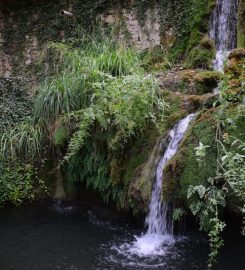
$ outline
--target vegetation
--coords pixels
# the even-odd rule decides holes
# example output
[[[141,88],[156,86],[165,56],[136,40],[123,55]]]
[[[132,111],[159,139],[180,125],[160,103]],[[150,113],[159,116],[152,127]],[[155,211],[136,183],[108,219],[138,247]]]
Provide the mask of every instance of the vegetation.
[[[184,63],[184,67],[187,68],[195,68],[212,69],[212,60],[214,59],[215,55],[215,47],[213,41],[208,38],[209,37],[204,37],[200,42],[200,44],[193,48],[190,52]]]
[[[141,66],[141,55],[131,48],[127,48],[124,44],[119,44],[116,40],[98,36],[84,36],[80,42],[83,46],[77,46],[78,42],[67,45],[62,43],[50,44],[45,48],[52,57],[50,61],[55,64],[50,72],[53,76],[42,84],[34,101],[34,108],[33,119],[23,122],[12,127],[2,135],[1,144],[1,152],[3,157],[11,156],[12,160],[19,157],[23,161],[33,161],[40,157],[41,148],[46,144],[50,145],[57,154],[56,164],[60,167],[65,167],[67,172],[67,179],[74,181],[84,181],[98,191],[107,200],[113,197],[118,203],[122,201],[124,185],[120,176],[115,167],[124,152],[125,147],[134,139],[141,135],[148,125],[158,126],[162,121],[168,107],[160,94],[157,81],[152,75],[146,75],[144,70]]]
[[[226,73],[224,79],[220,87],[220,105],[216,115],[216,139],[217,149],[216,172],[213,176],[208,178],[206,183],[194,186],[190,185],[188,189],[188,193],[187,197],[190,201],[190,208],[194,216],[198,216],[201,230],[207,231],[210,239],[210,245],[211,251],[209,255],[209,261],[208,266],[211,268],[218,254],[218,251],[223,244],[222,233],[226,225],[222,218],[222,209],[230,204],[230,196],[236,197],[234,207],[240,212],[244,220],[245,196],[245,152],[244,129],[244,124],[245,116],[245,107],[243,103],[244,93],[240,86],[245,77],[241,76],[244,69],[240,67],[244,64],[241,57],[236,64],[236,72],[234,72],[234,66],[227,66]],[[201,166],[206,155],[206,150],[211,147],[199,141],[199,146],[195,148],[197,160]],[[237,88],[236,95],[232,95],[230,91],[234,91],[235,87],[232,81],[237,80],[236,86]],[[238,53],[235,51],[231,53],[231,58]],[[244,223],[243,221],[242,234],[244,234]]]
[[[3,206],[6,202],[10,202],[17,205],[21,204],[25,200],[30,200],[34,199],[33,186],[32,179],[34,175],[33,167],[25,165],[17,164],[13,164],[12,166],[1,161],[0,174],[0,206]]]

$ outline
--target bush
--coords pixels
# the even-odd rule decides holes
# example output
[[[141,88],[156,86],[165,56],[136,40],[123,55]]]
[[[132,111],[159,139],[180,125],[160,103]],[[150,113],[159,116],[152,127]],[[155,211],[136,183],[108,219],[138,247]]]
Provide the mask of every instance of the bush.
[[[0,207],[4,205],[7,201],[16,205],[22,204],[21,203],[26,200],[31,200],[34,198],[33,187],[33,179],[34,173],[32,165],[23,165],[19,163],[17,164],[15,163],[11,165],[5,163],[1,160],[0,167]]]

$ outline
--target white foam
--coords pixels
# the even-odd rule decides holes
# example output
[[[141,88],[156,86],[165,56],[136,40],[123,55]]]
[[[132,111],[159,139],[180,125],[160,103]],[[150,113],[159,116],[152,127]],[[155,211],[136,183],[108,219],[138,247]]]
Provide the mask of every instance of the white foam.
[[[140,237],[136,237],[136,239],[133,243],[129,250],[132,254],[135,254],[141,257],[151,256],[160,255],[164,255],[168,247],[168,246],[173,245],[175,241],[172,235],[149,234],[148,234],[146,234]]]

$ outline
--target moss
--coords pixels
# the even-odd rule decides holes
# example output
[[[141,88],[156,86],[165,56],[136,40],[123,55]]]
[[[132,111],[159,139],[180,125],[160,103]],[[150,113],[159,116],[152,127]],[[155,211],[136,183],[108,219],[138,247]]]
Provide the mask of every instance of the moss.
[[[245,48],[236,48],[238,49],[233,49],[235,50],[231,51],[228,57],[230,61],[233,57],[236,61],[242,60],[240,59],[245,58]]]
[[[161,79],[161,86],[170,90],[176,93],[177,98],[178,96],[182,98],[187,98],[189,99],[187,95],[202,95],[207,93],[211,93],[218,85],[219,82],[222,78],[222,73],[214,71],[201,71],[198,69],[189,69],[186,70],[171,71],[171,73]],[[178,94],[182,93],[187,96],[185,97]]]
[[[188,52],[192,51],[190,50],[197,46],[200,42],[203,36],[203,34],[199,31],[196,29],[192,31],[190,35],[189,44],[187,49],[187,53]]]
[[[207,1],[199,0],[194,1],[190,0],[176,0],[172,1],[160,0],[166,5],[166,2],[168,2],[167,7],[172,10],[169,10],[165,7],[161,9],[168,11],[162,13],[168,15],[161,15],[167,18],[166,25],[173,24],[176,29],[176,40],[172,48],[170,53],[173,58],[181,58],[191,51],[191,49],[197,45],[202,37],[208,32],[209,19],[210,15],[213,10],[215,6],[216,2],[215,0],[205,0]]]
[[[64,144],[66,141],[68,137],[68,132],[67,128],[63,127],[65,126],[59,126],[61,127],[57,128],[53,136],[54,140],[54,144],[57,146],[59,146],[64,145]]]
[[[222,76],[223,75],[219,72],[215,71],[201,71],[203,72],[199,72],[194,78],[195,87],[196,87],[198,95],[199,94],[203,94],[208,93],[213,91],[213,89],[217,87],[220,80],[221,80]]]
[[[190,52],[187,58],[184,63],[184,68],[188,69],[191,68],[195,68],[212,69],[212,61],[215,56],[215,49],[214,44],[212,40],[206,37],[204,37],[201,41],[199,45],[193,48]]]
[[[170,64],[166,56],[166,50],[161,46],[157,46],[153,48],[149,48],[149,49],[142,52],[142,56],[143,62],[142,66],[148,71],[159,70],[165,70],[169,68]]]
[[[165,120],[162,124],[161,128],[164,132],[165,131],[173,127],[173,126],[176,122],[178,120],[184,117],[188,112],[187,108],[185,106],[185,102],[182,97],[178,94],[167,90],[164,90],[163,93],[163,97],[166,102],[168,102],[169,106],[169,110],[167,114],[167,116]]]
[[[241,0],[239,1],[238,16],[238,21],[237,38],[237,43],[238,47],[245,47],[245,0]]]
[[[224,79],[222,85],[222,98],[228,101],[229,102],[237,103],[238,102],[243,102],[245,95],[245,90],[244,86],[245,80],[245,50],[243,49],[236,49],[231,52],[229,56],[229,59],[228,63],[225,68],[225,72]]]
[[[185,116],[188,112],[183,106],[185,103],[180,96],[167,90],[162,90],[161,94],[165,101],[169,103],[169,110],[167,115],[163,122],[159,123],[159,128],[153,128],[148,126],[139,138],[135,140],[130,144],[128,145],[126,153],[124,153],[124,157],[120,169],[124,172],[123,181],[125,188],[128,188],[128,195],[127,197],[128,205],[134,209],[137,209],[144,212],[147,208],[152,188],[152,184],[154,180],[156,165],[162,153],[165,142],[164,138],[169,130],[177,121]]]

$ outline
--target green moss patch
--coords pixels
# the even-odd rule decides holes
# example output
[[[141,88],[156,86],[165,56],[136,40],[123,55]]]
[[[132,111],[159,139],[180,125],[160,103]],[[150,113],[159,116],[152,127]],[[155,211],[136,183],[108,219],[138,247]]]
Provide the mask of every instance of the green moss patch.
[[[184,68],[195,68],[212,69],[212,60],[214,59],[215,55],[215,49],[214,44],[212,40],[206,37],[204,37],[201,41],[199,45],[193,48],[190,52],[187,58],[184,63]]]

